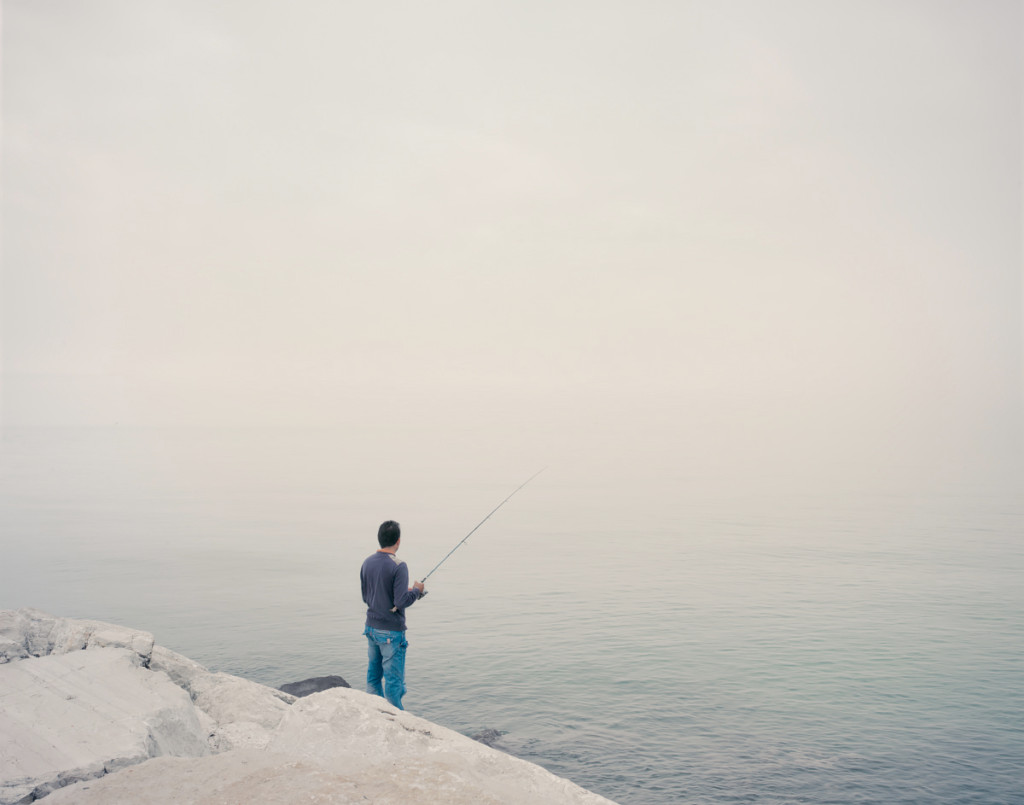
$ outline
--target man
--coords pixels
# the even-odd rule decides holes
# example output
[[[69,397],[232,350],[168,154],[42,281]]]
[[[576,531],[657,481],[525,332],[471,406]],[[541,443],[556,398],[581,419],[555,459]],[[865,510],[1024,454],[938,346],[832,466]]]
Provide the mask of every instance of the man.
[[[401,700],[405,692],[404,671],[407,642],[405,638],[405,609],[425,594],[423,582],[416,581],[408,588],[409,576],[407,565],[395,556],[401,541],[399,523],[390,520],[381,524],[378,533],[379,550],[364,561],[360,573],[363,601],[368,605],[365,632],[368,642],[367,692],[384,697],[399,710],[403,709]]]

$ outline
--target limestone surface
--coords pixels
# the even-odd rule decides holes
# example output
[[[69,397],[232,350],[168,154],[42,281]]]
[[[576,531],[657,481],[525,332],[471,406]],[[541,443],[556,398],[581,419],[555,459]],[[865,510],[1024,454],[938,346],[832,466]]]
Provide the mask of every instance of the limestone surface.
[[[268,743],[271,731],[280,721],[289,704],[296,700],[296,696],[232,675],[211,672],[195,661],[160,646],[154,646],[149,666],[151,670],[162,672],[189,694],[199,713],[200,721],[209,726],[208,739],[212,750],[218,752],[241,747],[264,748]]]
[[[301,802],[430,805],[441,802],[457,805],[607,805],[611,802],[541,768],[391,706],[384,699],[339,686],[300,698],[238,677],[212,672],[198,663],[155,644],[150,634],[102,622],[58,618],[34,610],[0,611],[0,805],[25,805],[44,797],[54,803],[175,805],[256,802],[266,805],[288,805]]]
[[[468,737],[391,706],[384,699],[351,689],[338,688],[305,697],[293,704],[273,734],[267,750],[293,756],[359,782],[370,801],[383,802],[396,793],[396,801],[429,805],[436,803],[486,803],[496,805],[516,805],[528,803],[563,803],[577,805],[599,805],[607,800],[537,766],[480,743]]]
[[[375,799],[356,781],[288,756],[251,749],[240,749],[206,757],[190,759],[165,757],[155,758],[123,772],[56,791],[44,801],[56,805],[138,805],[142,803],[174,803],[178,805],[235,805],[243,803],[282,805],[305,803],[338,805],[399,803],[399,799],[387,797]]]
[[[27,609],[0,611],[0,664],[26,658],[68,653],[88,648],[103,648],[118,647],[133,650],[143,665],[148,665],[154,645],[153,634],[97,621],[53,617],[39,610]]]
[[[201,756],[210,753],[209,745],[188,695],[162,674],[155,674],[142,667],[135,652],[124,648],[100,648],[38,658],[0,665],[0,805],[7,805],[37,798],[74,781],[95,778],[159,755]]]

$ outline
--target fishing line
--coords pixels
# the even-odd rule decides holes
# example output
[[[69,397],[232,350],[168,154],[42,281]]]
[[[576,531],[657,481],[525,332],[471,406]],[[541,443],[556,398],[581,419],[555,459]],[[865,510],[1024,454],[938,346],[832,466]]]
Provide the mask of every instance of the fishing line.
[[[544,471],[545,467],[538,471],[524,482],[511,493],[500,503],[482,520],[458,543],[454,546],[430,572],[423,577],[421,583],[425,582],[461,545],[465,543],[474,532],[484,524],[487,520],[522,488]]]

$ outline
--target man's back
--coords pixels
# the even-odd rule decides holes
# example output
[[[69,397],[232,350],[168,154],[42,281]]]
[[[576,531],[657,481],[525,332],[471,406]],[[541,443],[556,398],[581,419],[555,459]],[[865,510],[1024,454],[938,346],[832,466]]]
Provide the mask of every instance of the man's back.
[[[392,553],[377,551],[364,561],[360,573],[363,600],[367,605],[367,625],[377,629],[392,631],[404,631],[406,627],[404,609],[418,597],[416,592],[409,589],[409,577],[407,565]]]

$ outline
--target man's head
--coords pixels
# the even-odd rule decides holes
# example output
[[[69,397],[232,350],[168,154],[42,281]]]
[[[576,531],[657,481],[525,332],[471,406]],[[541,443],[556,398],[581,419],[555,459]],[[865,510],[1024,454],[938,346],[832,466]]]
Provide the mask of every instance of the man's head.
[[[381,524],[378,531],[378,540],[381,548],[386,548],[391,547],[397,544],[401,535],[400,526],[398,522],[392,520],[388,520]]]

